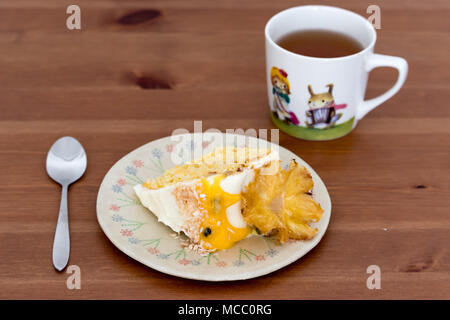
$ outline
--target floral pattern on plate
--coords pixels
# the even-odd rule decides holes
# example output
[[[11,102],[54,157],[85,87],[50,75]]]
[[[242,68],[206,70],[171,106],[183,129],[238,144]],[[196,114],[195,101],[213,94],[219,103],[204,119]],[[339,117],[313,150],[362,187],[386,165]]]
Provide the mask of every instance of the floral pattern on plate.
[[[160,223],[148,210],[142,207],[134,193],[133,186],[144,183],[148,179],[155,178],[177,163],[182,163],[192,159],[194,153],[205,154],[222,145],[246,146],[233,138],[231,143],[226,139],[235,136],[216,133],[207,135],[211,138],[198,139],[198,134],[190,134],[172,137],[168,137],[154,141],[130,153],[116,163],[105,176],[99,191],[97,203],[97,218],[104,232],[113,243],[126,254],[152,268],[173,275],[193,279],[216,281],[246,279],[262,275],[276,270],[298,259],[315,246],[323,235],[327,227],[331,211],[331,203],[324,184],[313,170],[297,156],[284,148],[279,147],[280,156],[284,168],[292,157],[311,171],[315,184],[313,192],[317,201],[321,204],[324,210],[323,218],[316,224],[319,229],[318,234],[310,241],[290,241],[282,245],[277,245],[274,239],[258,236],[245,239],[229,250],[201,255],[182,246],[183,235],[178,236],[169,228]]]

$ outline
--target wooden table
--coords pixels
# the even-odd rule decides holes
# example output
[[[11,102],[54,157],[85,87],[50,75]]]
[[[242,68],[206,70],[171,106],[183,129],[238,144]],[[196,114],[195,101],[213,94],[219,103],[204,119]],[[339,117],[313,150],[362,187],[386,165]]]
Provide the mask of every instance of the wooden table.
[[[65,299],[87,298],[180,299],[254,299],[323,299],[450,298],[450,158],[450,36],[450,4],[447,0],[419,1],[379,1],[382,29],[378,31],[377,52],[405,57],[410,63],[410,73],[405,86],[395,97],[368,115],[350,135],[331,142],[307,142],[282,134],[279,144],[295,152],[316,169],[327,185],[333,202],[332,220],[325,237],[315,249],[299,261],[270,275],[246,281],[229,283],[206,283],[171,277],[148,268],[124,255],[110,243],[99,227],[96,217],[96,199],[98,188],[107,170],[126,153],[152,140],[169,135],[176,128],[193,129],[193,120],[203,120],[203,128],[273,128],[268,111],[265,85],[263,28],[267,20],[278,11],[301,3],[297,1],[230,0],[213,2],[209,0],[109,1],[76,1],[82,11],[82,31],[68,31],[65,26],[66,8],[71,3],[54,0],[10,1],[0,2],[0,298]],[[77,137],[87,149],[89,164],[85,176],[71,188],[69,202],[72,249],[69,263],[81,267],[82,290],[68,290],[65,285],[68,274],[55,272],[51,263],[51,251],[60,199],[60,188],[47,177],[44,167],[47,150],[54,141],[65,134]],[[372,97],[386,90],[395,80],[395,71],[375,70],[371,75],[367,96]],[[381,266],[381,290],[369,290],[366,286],[368,265]],[[152,19],[135,25],[133,17],[120,20],[127,14],[142,9],[155,9]],[[340,6],[367,16],[366,9],[371,2],[348,0],[339,2]]]

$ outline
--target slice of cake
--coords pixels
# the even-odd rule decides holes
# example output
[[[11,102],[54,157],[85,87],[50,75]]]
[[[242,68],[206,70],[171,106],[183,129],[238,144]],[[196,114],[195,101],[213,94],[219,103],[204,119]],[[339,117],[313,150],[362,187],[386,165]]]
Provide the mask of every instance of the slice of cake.
[[[160,222],[164,223],[176,232],[183,232],[195,244],[206,250],[218,250],[231,248],[237,241],[244,239],[254,231],[245,222],[241,213],[242,191],[252,181],[255,174],[255,170],[269,164],[274,160],[278,159],[277,153],[268,149],[229,148],[219,148],[202,158],[168,170],[161,176],[142,185],[135,186],[135,191],[142,204],[153,212]]]
[[[312,178],[303,167],[299,172],[298,165],[291,163],[290,174],[280,168],[278,154],[271,149],[254,149],[227,147],[218,149],[202,158],[168,170],[162,176],[135,187],[135,191],[143,206],[148,208],[158,219],[177,233],[182,232],[188,237],[193,245],[202,250],[213,251],[231,248],[235,243],[253,234],[277,233],[279,240],[283,242],[290,238],[305,239],[312,237],[315,232],[307,223],[320,219],[321,209],[307,193],[312,187]],[[298,214],[292,211],[303,206],[295,204],[300,195],[307,208]],[[297,229],[292,232],[293,226]],[[299,187],[294,185],[300,183]]]

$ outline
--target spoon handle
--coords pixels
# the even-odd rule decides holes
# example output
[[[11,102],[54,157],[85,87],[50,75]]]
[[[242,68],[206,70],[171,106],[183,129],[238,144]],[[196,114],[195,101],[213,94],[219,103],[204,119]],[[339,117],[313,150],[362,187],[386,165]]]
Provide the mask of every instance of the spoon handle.
[[[68,213],[67,199],[68,185],[63,185],[61,199],[60,208],[56,230],[54,239],[53,248],[53,265],[58,271],[62,271],[66,266],[68,262],[70,250],[70,238],[69,234]]]

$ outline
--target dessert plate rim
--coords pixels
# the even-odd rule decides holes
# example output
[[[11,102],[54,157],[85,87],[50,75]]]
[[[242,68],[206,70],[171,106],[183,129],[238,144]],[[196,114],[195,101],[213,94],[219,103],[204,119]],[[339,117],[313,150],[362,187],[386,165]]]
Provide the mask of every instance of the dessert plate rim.
[[[167,136],[149,142],[131,151],[114,163],[104,177],[98,191],[96,207],[96,214],[98,222],[103,232],[110,241],[121,251],[135,260],[151,268],[166,274],[183,278],[195,280],[212,281],[225,281],[244,280],[265,275],[278,270],[300,259],[310,251],[320,242],[328,227],[331,216],[331,200],[327,189],[324,183],[320,177],[312,167],[297,155],[284,147],[278,146],[280,154],[280,158],[283,158],[281,153],[289,153],[298,161],[300,165],[304,165],[310,172],[313,177],[315,186],[313,190],[319,190],[322,200],[320,203],[324,210],[324,213],[320,222],[319,230],[313,239],[305,241],[297,241],[307,245],[296,252],[294,251],[292,255],[283,259],[274,259],[272,264],[266,264],[262,267],[255,270],[254,268],[247,271],[227,273],[227,269],[218,269],[219,274],[213,273],[190,272],[172,268],[168,265],[167,260],[151,260],[134,250],[132,246],[124,243],[119,235],[113,233],[106,220],[105,208],[104,203],[107,199],[106,193],[108,189],[108,179],[114,172],[117,167],[135,154],[147,149],[153,144],[159,143],[172,137],[173,136]],[[200,133],[186,133],[178,136],[193,136]],[[225,135],[225,133],[214,133],[216,134]],[[276,248],[286,246],[284,244]],[[152,215],[149,211],[147,214]]]

